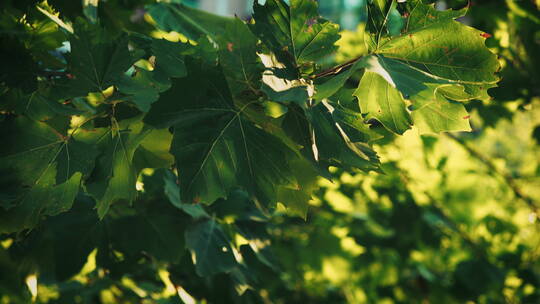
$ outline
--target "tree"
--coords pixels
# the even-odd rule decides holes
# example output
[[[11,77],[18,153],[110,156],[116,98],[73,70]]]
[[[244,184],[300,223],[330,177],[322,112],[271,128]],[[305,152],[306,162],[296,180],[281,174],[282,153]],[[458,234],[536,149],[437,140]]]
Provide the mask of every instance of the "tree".
[[[296,269],[295,264],[324,269],[323,255],[346,260],[357,255],[341,248],[332,227],[345,226],[350,240],[370,253],[361,257],[359,267],[396,255],[395,266],[412,272],[391,288],[406,288],[410,299],[474,300],[481,296],[497,298],[505,277],[487,249],[452,222],[430,193],[424,193],[432,204],[424,207],[412,191],[413,180],[398,162],[380,162],[392,140],[414,126],[421,134],[455,131],[471,131],[469,105],[490,99],[488,89],[496,87],[500,66],[496,56],[484,44],[489,35],[454,20],[466,14],[467,9],[440,11],[422,1],[367,1],[360,12],[366,22],[356,35],[361,38],[361,53],[336,64],[333,55],[347,56],[335,43],[340,39],[339,26],[319,16],[315,0],[267,0],[264,6],[255,2],[252,21],[216,16],[176,3],[146,1],[67,4],[60,2],[8,2],[3,9],[1,50],[7,60],[0,81],[2,119],[0,133],[6,147],[1,153],[2,191],[0,209],[0,231],[4,244],[0,257],[0,289],[10,303],[23,303],[31,298],[50,303],[138,302],[163,303],[204,299],[210,302],[319,301],[355,301],[362,297],[352,292],[315,292],[290,286],[306,275],[305,269]],[[332,188],[321,186],[321,178],[335,181],[348,174],[373,178],[372,192],[393,202],[388,210],[370,202],[375,198],[363,193],[371,217],[367,220],[339,211],[328,198],[312,211],[315,222],[305,231],[300,231],[315,197],[325,198]],[[445,233],[458,233],[474,254],[457,265],[450,285],[423,265],[411,267],[409,258],[417,246],[439,249]],[[484,219],[494,234],[516,230],[512,224],[497,218]],[[304,236],[309,244],[316,244],[317,252],[303,252]],[[368,283],[378,281],[366,274],[350,281]],[[381,294],[367,294],[363,300],[376,301]],[[395,232],[386,233],[372,229],[378,225]],[[510,265],[519,271],[524,268],[522,261]],[[44,292],[32,291],[36,279]],[[454,255],[441,255],[441,262],[449,262]],[[434,137],[423,136],[427,148]],[[282,211],[302,219],[281,216]],[[440,160],[437,168],[443,170],[445,160]],[[468,147],[459,137],[450,137]],[[384,150],[377,154],[374,144]],[[347,279],[336,277],[336,284]]]

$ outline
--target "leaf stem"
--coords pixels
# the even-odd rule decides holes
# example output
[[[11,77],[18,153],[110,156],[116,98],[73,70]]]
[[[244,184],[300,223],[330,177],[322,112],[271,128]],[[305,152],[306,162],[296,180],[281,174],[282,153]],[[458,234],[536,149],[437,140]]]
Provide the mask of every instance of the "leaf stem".
[[[310,77],[312,80],[323,77],[331,75],[335,75],[340,73],[345,69],[351,66],[364,57],[365,56],[362,56],[355,58],[344,63],[331,68]]]

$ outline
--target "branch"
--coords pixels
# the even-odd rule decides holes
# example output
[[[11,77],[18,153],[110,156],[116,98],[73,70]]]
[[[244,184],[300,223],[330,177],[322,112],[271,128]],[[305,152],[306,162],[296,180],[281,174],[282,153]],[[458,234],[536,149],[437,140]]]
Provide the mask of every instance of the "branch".
[[[517,184],[514,178],[509,174],[498,169],[495,165],[489,158],[477,151],[471,147],[462,139],[450,133],[445,133],[447,137],[452,139],[459,144],[472,156],[481,162],[491,171],[503,179],[504,181],[514,194],[516,198],[520,199],[526,203],[532,211],[538,215],[540,215],[539,209],[536,204],[534,199],[524,194]]]

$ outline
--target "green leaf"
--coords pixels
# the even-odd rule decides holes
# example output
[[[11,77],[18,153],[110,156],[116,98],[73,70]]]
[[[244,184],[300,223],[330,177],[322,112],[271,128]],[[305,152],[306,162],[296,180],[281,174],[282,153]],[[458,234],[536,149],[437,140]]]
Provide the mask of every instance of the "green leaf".
[[[167,90],[170,86],[169,80],[165,75],[161,75],[155,72],[147,71],[139,68],[136,73],[132,77],[124,75],[116,82],[119,91],[128,96],[122,97],[122,99],[132,101],[142,112],[148,112],[151,106],[159,97],[159,93]],[[157,78],[161,76],[161,79]]]
[[[399,35],[404,25],[404,21],[397,9],[397,4],[396,0],[386,1],[388,0],[372,0],[367,6],[368,14],[367,29],[374,34],[372,37],[374,45],[379,45],[380,41],[383,36],[395,36]]]
[[[330,97],[339,91],[345,84],[348,79],[358,70],[365,67],[365,59],[363,58],[356,62],[345,71],[340,73],[337,75],[328,78],[321,81],[320,80],[315,83],[315,93],[313,98],[317,100],[322,100]]]
[[[239,190],[233,190],[226,199],[219,200],[210,206],[209,207],[211,213],[215,216],[221,218],[235,219],[235,222],[242,221],[247,221],[264,222],[269,220],[267,213],[255,202],[251,200],[249,195],[245,191]]]
[[[292,169],[296,173],[296,177],[298,181],[297,185],[284,186],[277,189],[277,199],[285,205],[289,214],[298,216],[306,220],[309,205],[308,203],[312,198],[312,192],[318,189],[317,180],[317,171],[306,161],[296,161],[290,164]]]
[[[375,74],[379,75],[378,81],[393,92],[393,107],[399,107],[399,101],[403,100],[401,95],[410,101],[413,121],[421,133],[428,133],[448,131],[470,131],[469,117],[463,105],[451,100],[466,100],[470,96],[464,90],[463,85],[459,82],[438,77],[411,66],[401,61],[380,56],[370,58],[367,62],[368,70],[364,76],[371,77]],[[410,122],[409,112],[404,112],[405,108],[399,108],[400,112],[387,110],[386,115],[392,112],[393,116],[384,115],[387,107],[383,102],[388,99],[378,99],[369,105],[375,109],[376,114],[382,114],[375,118],[382,122],[384,126],[396,133],[406,130],[406,123]],[[359,94],[360,105],[370,98],[359,89],[355,94]],[[401,122],[401,129],[397,128],[393,121]],[[362,80],[360,86],[367,81]],[[381,113],[377,112],[380,107]]]
[[[452,20],[464,16],[467,12],[468,6],[458,10],[437,10],[434,4],[425,5],[422,0],[408,0],[406,3],[406,9],[409,13],[405,25],[404,31],[408,32],[425,28],[433,24]]]
[[[388,129],[398,134],[402,134],[412,126],[412,120],[405,106],[404,100],[399,91],[378,74],[370,71],[365,71],[358,88],[354,94],[358,99],[362,113],[367,114],[366,119],[370,119],[374,118],[381,122]]]
[[[498,78],[495,74],[499,67],[496,56],[487,49],[481,32],[453,20],[465,13],[466,9],[455,11],[436,11],[433,6],[424,4],[420,1],[409,1],[405,6],[407,21],[403,35],[376,40],[375,56],[368,56],[364,62],[367,70],[364,74],[357,90],[354,95],[358,97],[362,113],[366,114],[368,119],[375,118],[391,131],[400,134],[404,132],[414,123],[422,133],[450,131],[470,131],[469,117],[463,105],[454,101],[466,101],[474,99],[488,99],[487,89],[496,86]],[[389,13],[396,4],[393,0],[387,11],[383,2],[376,1],[370,7],[371,28],[379,37],[390,15],[382,13]],[[405,105],[405,100],[411,103],[410,114]]]
[[[64,105],[51,99],[46,96],[44,96],[39,92],[35,92],[29,96],[25,96],[18,100],[20,104],[21,112],[31,119],[35,121],[46,121],[54,118],[57,116],[64,116],[68,117],[72,115],[79,115],[84,113],[84,112],[68,105]],[[25,103],[22,101],[27,99],[28,101]]]
[[[20,245],[24,249],[22,253],[16,253],[28,263],[32,261],[37,264],[37,268],[40,274],[40,278],[50,280],[54,279],[60,281],[67,280],[78,273],[85,264],[91,251],[96,247],[103,236],[104,225],[99,220],[94,210],[92,209],[93,203],[88,197],[80,195],[76,198],[72,209],[67,212],[49,218],[38,228],[25,237]]]
[[[53,22],[57,24],[59,27],[63,29],[69,33],[73,34],[73,29],[71,25],[72,24],[67,24],[59,18],[59,13],[54,11],[54,9],[47,3],[49,2],[43,2],[38,6],[36,6],[37,10],[44,14],[48,18]],[[52,6],[58,7],[58,6],[55,0],[51,0],[50,3],[54,5]]]
[[[153,39],[140,35],[133,38],[138,45],[155,56],[154,61],[154,69],[150,71],[140,68],[136,68],[136,72],[131,76],[124,75],[118,80],[116,84],[120,92],[126,95],[123,99],[132,101],[142,112],[148,112],[152,104],[159,98],[159,94],[169,89],[171,85],[169,77],[186,77],[187,71],[184,62],[184,55],[187,51],[188,47],[181,43],[172,42],[162,39]]]
[[[340,125],[343,130],[348,136],[352,142],[361,142],[368,143],[381,138],[383,137],[372,130],[371,130],[368,124],[364,123],[364,118],[361,114],[354,110],[351,110],[343,106],[339,102],[338,104],[334,103],[333,105],[334,109],[332,116],[335,122]]]
[[[16,207],[4,212],[0,210],[0,217],[2,224],[0,224],[0,233],[10,233],[32,228],[39,223],[41,219],[47,216],[53,216],[69,210],[73,203],[73,201],[79,190],[82,174],[78,172],[74,174],[65,182],[60,184],[56,184],[55,177],[56,173],[54,167],[47,170],[33,186],[30,190],[25,193]]]
[[[151,51],[156,56],[155,69],[156,73],[162,72],[166,74],[170,77],[183,77],[187,75],[187,72],[183,55],[188,47],[187,45],[177,42],[177,43],[165,40],[166,39],[153,39],[151,45]]]
[[[138,258],[142,254],[148,254],[160,260],[164,260],[172,262],[178,262],[185,252],[185,240],[183,235],[187,222],[187,218],[171,206],[165,206],[166,202],[153,202],[149,207],[140,203],[136,203],[135,207],[138,212],[134,215],[121,217],[112,221],[111,226],[111,231],[129,231],[129,233],[111,233],[110,237],[115,250],[119,250],[125,254]]]
[[[405,34],[387,41],[380,46],[376,53],[388,58],[396,59],[411,67],[443,79],[456,82],[464,86],[467,95],[467,100],[474,99],[488,99],[487,89],[495,86],[499,79],[495,74],[499,67],[496,55],[490,52],[484,45],[485,38],[481,37],[482,32],[447,18],[441,18],[427,26],[411,31]]]
[[[417,99],[413,106],[412,116],[415,124],[419,129],[421,133],[435,133],[449,131],[471,131],[469,120],[469,115],[462,103],[449,100],[441,94],[437,92],[437,88],[432,90],[436,93],[425,98]]]
[[[294,156],[293,152],[275,137],[261,130],[243,117],[244,108],[237,111],[228,107],[224,108],[201,108],[191,111],[186,108],[182,121],[174,126],[175,133],[171,150],[175,156],[180,174],[180,184],[183,201],[187,203],[200,201],[211,204],[216,199],[225,197],[235,187],[239,186],[268,204],[275,192],[276,185],[294,183],[294,178],[291,174],[286,159]],[[192,126],[197,126],[196,132]]]
[[[165,194],[173,205],[186,213],[195,219],[204,218],[211,218],[200,204],[190,204],[182,203],[180,196],[180,191],[179,187],[177,183],[177,176],[170,171],[166,171],[164,175],[163,180],[165,184],[164,189]]]
[[[261,89],[270,101],[286,103],[294,102],[301,106],[305,104],[309,97],[307,85],[299,80],[295,79],[295,75],[281,63],[277,59],[274,55],[258,54],[266,69],[263,74],[262,79],[263,84]]]
[[[71,75],[71,79],[62,82],[60,86],[65,90],[64,94],[66,98],[86,96],[90,92],[101,92],[116,83],[131,66],[136,60],[129,51],[128,46],[128,39],[127,35],[123,34],[113,39],[105,31],[96,25],[91,25],[80,22],[76,26],[76,31],[70,40],[71,51],[67,56],[68,65],[67,70]]]
[[[132,121],[124,120],[120,124],[114,123],[113,127],[93,130],[93,134],[87,140],[99,146],[103,152],[99,159],[95,169],[87,185],[87,189],[97,202],[97,211],[100,218],[103,218],[108,211],[111,204],[118,200],[126,200],[130,202],[134,200],[137,194],[136,185],[138,174],[138,170],[133,163],[134,154],[137,149],[146,136],[150,133],[151,129],[145,127],[142,122],[136,120]]]
[[[161,30],[166,31],[175,31],[183,34],[189,39],[196,41],[202,36],[207,36],[216,41],[217,36],[221,35],[226,33],[226,28],[228,23],[232,22],[233,19],[212,14],[177,3],[162,3],[153,4],[148,6],[148,13],[153,19]]]
[[[181,196],[184,203],[203,202],[209,204],[220,198],[225,198],[231,190],[237,187],[245,190],[264,204],[275,203],[276,186],[296,184],[296,180],[289,167],[288,160],[297,157],[293,150],[273,135],[265,131],[248,119],[256,115],[247,113],[259,109],[255,101],[237,107],[233,101],[222,72],[216,68],[201,70],[196,62],[189,68],[191,77],[176,81],[172,87],[154,106],[147,119],[159,126],[167,126],[174,123],[174,134],[171,152],[175,157],[179,175]],[[183,96],[182,103],[176,102],[179,96]]]
[[[297,67],[317,61],[333,52],[337,48],[333,45],[340,37],[338,33],[339,26],[320,17],[316,2],[309,0],[292,0],[288,6],[283,0],[268,0],[263,6],[254,1],[254,15],[255,23],[252,28],[255,33],[268,48],[274,52],[281,61],[292,67]]]
[[[138,169],[149,168],[171,168],[174,162],[174,157],[169,152],[173,135],[166,129],[151,129],[141,142],[134,154],[133,162]]]
[[[318,105],[308,109],[306,115],[313,128],[313,135],[312,139],[314,147],[313,151],[315,155],[315,159],[319,160],[324,166],[336,166],[344,168],[357,168],[365,171],[378,170],[379,161],[375,153],[366,143],[360,142],[353,142],[341,125],[334,120],[333,115],[336,108],[325,100]]]
[[[230,242],[224,233],[219,223],[212,219],[208,219],[199,221],[189,226],[185,233],[186,246],[190,251],[192,255],[192,260],[195,265],[197,274],[202,277],[210,276],[218,273],[231,271],[238,265],[232,252]]]
[[[257,55],[257,39],[250,31],[246,24],[242,21],[238,19],[234,19],[234,21],[227,24],[226,31],[224,35],[220,38],[219,61],[222,68],[233,97],[238,98],[248,95],[258,94],[261,84],[261,79],[264,69],[260,59]]]
[[[248,240],[250,248],[258,260],[275,271],[279,271],[279,263],[274,253],[270,244],[270,239],[271,237],[267,230],[267,226],[262,223],[251,221],[238,221],[236,224],[237,230],[242,236]],[[245,249],[241,246],[242,257],[246,258]],[[249,266],[249,261],[246,262]]]
[[[0,135],[6,147],[0,155],[0,166],[2,190],[2,201],[1,206],[5,209],[12,209],[13,218],[7,221],[3,229],[11,229],[15,231],[27,228],[32,228],[44,215],[54,215],[69,209],[78,190],[83,175],[88,175],[93,168],[97,152],[95,148],[80,141],[77,136],[65,138],[57,131],[44,123],[32,121],[23,117],[3,121]]]

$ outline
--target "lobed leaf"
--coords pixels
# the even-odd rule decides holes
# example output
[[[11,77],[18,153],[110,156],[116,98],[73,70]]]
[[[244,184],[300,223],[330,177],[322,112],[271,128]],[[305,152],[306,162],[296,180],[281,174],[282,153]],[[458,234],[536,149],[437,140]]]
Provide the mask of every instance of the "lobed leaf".
[[[0,172],[2,172],[2,208],[7,209],[16,208],[3,215],[7,217],[0,228],[11,232],[34,227],[42,218],[48,215],[54,215],[69,209],[79,188],[83,176],[88,176],[93,168],[97,152],[95,148],[81,141],[76,137],[64,138],[54,129],[44,123],[32,121],[23,117],[3,121],[1,137],[7,146],[0,155]]]
[[[97,211],[100,218],[103,218],[108,211],[112,203],[118,200],[122,200],[133,201],[137,194],[136,183],[139,172],[133,163],[134,154],[137,149],[146,136],[150,133],[150,129],[144,127],[142,122],[136,120],[134,121],[123,121],[121,125],[117,124],[110,128],[104,128],[93,130],[94,134],[88,136],[87,141],[99,146],[102,152],[96,165],[96,168],[87,184],[87,191],[97,200]]]
[[[251,27],[254,32],[270,50],[272,50],[280,60],[293,67],[297,67],[317,61],[333,52],[337,47],[333,45],[340,37],[338,33],[339,26],[320,17],[316,2],[309,0],[292,0],[289,5],[282,0],[268,0],[263,6],[254,1],[254,14],[255,24]]]

